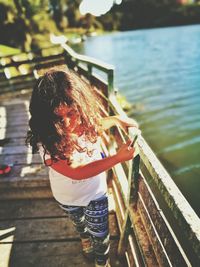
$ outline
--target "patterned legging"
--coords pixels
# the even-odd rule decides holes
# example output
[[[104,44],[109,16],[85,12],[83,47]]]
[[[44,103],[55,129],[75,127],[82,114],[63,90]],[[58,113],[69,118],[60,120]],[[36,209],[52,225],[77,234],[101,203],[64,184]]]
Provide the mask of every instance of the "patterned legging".
[[[109,243],[108,215],[108,199],[106,195],[102,196],[102,197],[92,201],[86,207],[74,206],[60,205],[70,217],[72,220],[74,225],[79,233],[81,238],[85,238],[89,237],[91,238],[94,250],[96,262],[101,265],[105,264],[108,257],[110,244]]]

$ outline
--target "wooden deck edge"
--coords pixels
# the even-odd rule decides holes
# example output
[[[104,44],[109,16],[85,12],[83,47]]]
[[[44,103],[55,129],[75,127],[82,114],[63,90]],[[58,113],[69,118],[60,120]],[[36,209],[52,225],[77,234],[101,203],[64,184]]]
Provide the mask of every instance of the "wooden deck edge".
[[[18,178],[16,177],[12,178],[8,176],[9,177],[1,177],[0,182],[0,200],[18,199],[33,198],[47,198],[52,197],[49,180],[47,176],[41,177],[22,177]]]
[[[34,187],[36,188],[31,187],[27,188],[28,187],[20,188],[4,188],[3,191],[0,187],[0,200],[7,200],[20,199],[24,199],[43,198],[49,198],[53,197],[50,189],[49,186],[45,186],[47,187]]]
[[[38,176],[38,178],[36,173],[36,176],[28,177],[29,176],[21,177],[1,177],[0,182],[0,190],[13,189],[21,189],[25,188],[26,189],[30,188],[45,187],[49,187],[50,184],[49,179],[46,175],[44,176]]]

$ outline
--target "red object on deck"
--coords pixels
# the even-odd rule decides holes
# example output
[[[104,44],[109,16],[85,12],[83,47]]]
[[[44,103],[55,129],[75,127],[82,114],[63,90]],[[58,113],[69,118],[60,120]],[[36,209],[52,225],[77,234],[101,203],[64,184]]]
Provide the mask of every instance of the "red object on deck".
[[[0,165],[0,173],[1,177],[3,175],[9,174],[11,170],[11,167],[9,165],[3,164],[5,165]]]

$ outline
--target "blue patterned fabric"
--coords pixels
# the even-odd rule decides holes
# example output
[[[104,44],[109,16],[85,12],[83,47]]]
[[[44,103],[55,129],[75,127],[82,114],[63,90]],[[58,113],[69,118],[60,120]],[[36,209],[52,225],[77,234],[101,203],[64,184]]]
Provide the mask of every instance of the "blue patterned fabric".
[[[61,208],[68,214],[72,221],[81,238],[91,237],[93,245],[96,261],[100,265],[104,265],[108,257],[110,244],[109,246],[109,238],[108,215],[108,199],[107,195],[102,196],[102,197],[92,201],[91,201],[87,207],[69,206],[60,204]]]

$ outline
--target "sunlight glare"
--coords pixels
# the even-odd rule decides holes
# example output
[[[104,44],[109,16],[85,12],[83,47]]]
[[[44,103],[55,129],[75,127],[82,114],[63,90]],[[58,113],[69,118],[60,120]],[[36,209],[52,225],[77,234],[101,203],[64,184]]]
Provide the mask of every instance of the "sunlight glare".
[[[68,41],[67,37],[63,35],[57,36],[52,33],[50,35],[50,39],[51,43],[56,44],[64,44]]]
[[[8,236],[0,240],[5,243],[0,244],[0,266],[9,267],[10,263],[10,259],[13,243],[14,237],[13,233],[16,229],[15,227],[11,227],[11,228],[0,230],[0,236],[6,235],[7,234]],[[9,234],[10,232],[10,236]]]
[[[0,116],[1,122],[2,126],[1,124],[0,135],[0,139],[4,139],[6,136],[6,127],[7,123],[6,112],[6,108],[4,107],[0,107]]]
[[[95,0],[97,1],[91,0],[83,0],[80,5],[79,7],[80,11],[81,14],[84,15],[88,13],[90,13],[95,16],[100,16],[104,14],[110,10],[112,7],[114,3],[119,4],[123,1],[121,0]]]

